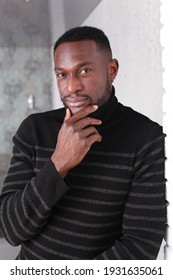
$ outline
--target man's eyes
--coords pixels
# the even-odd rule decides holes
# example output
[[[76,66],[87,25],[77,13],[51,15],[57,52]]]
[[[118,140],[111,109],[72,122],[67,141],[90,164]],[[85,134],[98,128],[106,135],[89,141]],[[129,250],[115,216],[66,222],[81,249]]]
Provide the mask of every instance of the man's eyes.
[[[86,74],[92,71],[90,68],[86,68],[79,70],[78,73],[74,74],[77,75]],[[57,78],[65,78],[69,75],[70,77],[70,74],[63,72],[59,72],[61,73],[56,73]]]
[[[62,78],[66,77],[66,74],[64,73],[56,73],[56,75],[58,78]]]
[[[82,69],[80,72],[81,74],[85,74],[91,72],[91,69],[89,68],[84,68],[86,69]]]

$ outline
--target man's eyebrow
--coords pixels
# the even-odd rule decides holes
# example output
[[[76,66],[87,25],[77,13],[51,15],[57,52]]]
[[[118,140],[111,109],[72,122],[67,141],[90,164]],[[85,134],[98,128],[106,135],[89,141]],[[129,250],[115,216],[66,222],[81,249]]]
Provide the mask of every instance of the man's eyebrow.
[[[74,66],[77,68],[83,67],[83,66],[95,64],[91,61],[85,61],[87,62],[80,63]],[[63,70],[66,68],[60,67],[54,67],[54,70],[56,71],[60,70],[58,71]]]

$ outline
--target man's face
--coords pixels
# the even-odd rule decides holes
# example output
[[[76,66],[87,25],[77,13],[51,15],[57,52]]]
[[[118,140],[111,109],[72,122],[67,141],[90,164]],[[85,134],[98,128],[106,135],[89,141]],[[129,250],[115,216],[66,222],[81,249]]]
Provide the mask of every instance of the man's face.
[[[110,95],[112,88],[112,82],[116,75],[118,70],[118,64],[116,60],[112,60],[110,53],[105,51],[99,51],[97,47],[95,42],[91,40],[82,40],[84,41],[70,42],[66,42],[59,45],[56,50],[54,55],[55,71],[61,100],[66,107],[70,108],[73,115],[90,104],[97,104],[99,107],[105,103]]]

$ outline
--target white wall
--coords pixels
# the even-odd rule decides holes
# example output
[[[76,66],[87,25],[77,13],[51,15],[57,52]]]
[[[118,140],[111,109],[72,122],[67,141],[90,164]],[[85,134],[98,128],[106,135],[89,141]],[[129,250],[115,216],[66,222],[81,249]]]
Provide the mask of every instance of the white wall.
[[[111,41],[114,57],[118,58],[120,65],[119,74],[115,82],[116,92],[119,101],[126,105],[130,106],[153,119],[161,124],[162,122],[162,96],[163,92],[162,81],[162,73],[161,54],[162,50],[160,44],[160,2],[157,0],[106,0],[102,0],[100,3],[90,15],[83,23],[82,25],[92,25],[103,29]]]
[[[163,47],[162,60],[164,69],[163,78],[163,84],[165,93],[163,99],[163,109],[164,113],[163,120],[163,125],[164,131],[167,135],[166,140],[166,155],[167,159],[165,164],[167,183],[167,199],[168,203],[167,210],[167,222],[168,226],[167,227],[166,238],[165,255],[165,259],[172,260],[173,258],[173,171],[173,144],[172,146],[173,140],[173,113],[172,109],[173,101],[173,85],[172,81],[173,65],[173,34],[172,30],[173,22],[172,12],[173,8],[173,2],[171,1],[162,0],[161,11],[161,20],[162,24],[161,35],[161,43]]]

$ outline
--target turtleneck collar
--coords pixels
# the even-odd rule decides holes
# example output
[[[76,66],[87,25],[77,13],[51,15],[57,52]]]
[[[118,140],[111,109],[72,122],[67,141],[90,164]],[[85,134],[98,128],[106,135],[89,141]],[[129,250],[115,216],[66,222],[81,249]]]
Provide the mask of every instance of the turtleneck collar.
[[[118,101],[116,97],[115,96],[115,90],[113,86],[112,88],[112,92],[108,100],[100,107],[93,113],[89,115],[95,118],[100,119],[102,121],[102,125],[104,125],[111,121],[112,117],[115,115],[115,111],[116,111],[118,105]]]

